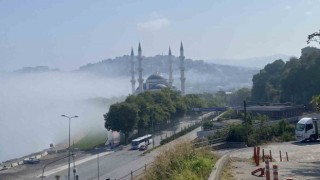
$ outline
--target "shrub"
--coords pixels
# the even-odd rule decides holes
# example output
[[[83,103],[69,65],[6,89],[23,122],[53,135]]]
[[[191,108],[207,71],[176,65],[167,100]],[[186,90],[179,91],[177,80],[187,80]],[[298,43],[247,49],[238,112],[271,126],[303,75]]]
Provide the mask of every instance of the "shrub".
[[[202,126],[204,130],[212,130],[214,128],[214,124],[213,121],[208,121],[204,122]]]
[[[284,142],[295,140],[295,137],[289,132],[285,132],[281,135],[280,140],[282,141],[286,141]]]
[[[229,131],[227,137],[227,141],[238,142],[243,142],[246,134],[246,133],[245,129],[246,130],[244,125],[240,124],[236,124],[238,125],[231,125],[231,128],[230,126]]]
[[[181,143],[163,152],[159,155],[151,166],[144,178],[150,180],[148,179],[154,180],[158,179],[181,180],[185,180],[207,179],[210,174],[213,165],[217,159],[215,155],[210,152],[210,149],[193,149],[192,144],[188,143]]]

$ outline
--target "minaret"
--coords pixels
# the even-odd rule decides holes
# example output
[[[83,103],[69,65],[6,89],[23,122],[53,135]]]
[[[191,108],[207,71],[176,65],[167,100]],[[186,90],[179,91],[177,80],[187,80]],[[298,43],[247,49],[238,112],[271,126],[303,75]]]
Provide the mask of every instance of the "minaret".
[[[173,74],[172,61],[172,56],[171,49],[169,46],[169,51],[168,56],[169,54],[168,58],[169,56],[169,87],[172,88],[173,81],[172,72]]]
[[[132,90],[132,94],[135,94],[135,85],[136,81],[135,79],[134,64],[134,56],[133,47],[131,50],[131,78]]]
[[[180,72],[181,88],[181,94],[184,95],[185,95],[185,81],[186,79],[184,75],[184,69],[185,71],[184,62],[184,58],[185,60],[184,54],[183,45],[181,41],[180,52],[180,57],[179,55],[180,62]]]
[[[142,52],[140,44],[140,43],[139,41],[138,54],[138,65],[139,79],[138,78],[139,86],[139,93],[142,93],[143,91],[143,81],[142,74],[143,68],[141,67],[142,61]]]

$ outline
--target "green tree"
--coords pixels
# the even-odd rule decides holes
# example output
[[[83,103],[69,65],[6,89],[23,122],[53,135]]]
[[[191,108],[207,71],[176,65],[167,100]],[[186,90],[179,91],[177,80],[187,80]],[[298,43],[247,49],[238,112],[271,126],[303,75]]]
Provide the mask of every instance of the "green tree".
[[[264,69],[259,72],[259,74],[254,75],[253,80],[252,95],[252,99],[256,101],[273,102],[279,102],[280,100],[280,89],[281,83],[280,85],[283,70],[285,66],[285,64],[283,60],[279,59],[270,64],[267,64],[264,68]]]
[[[118,103],[111,105],[108,113],[104,114],[105,126],[106,129],[120,132],[124,134],[125,136],[125,144],[129,143],[128,142],[128,139],[129,133],[133,131],[136,125],[139,118],[138,115],[138,109],[132,104],[124,102],[120,103]]]
[[[312,41],[319,42],[320,44],[320,29],[319,32],[315,32],[309,35],[308,36],[307,42],[308,44]]]
[[[320,111],[320,95],[316,95],[312,97],[311,103],[313,111],[318,112]]]
[[[250,98],[251,94],[251,92],[249,88],[242,88],[238,90],[231,95],[230,101],[230,105],[233,106],[242,106],[244,100],[248,100]]]

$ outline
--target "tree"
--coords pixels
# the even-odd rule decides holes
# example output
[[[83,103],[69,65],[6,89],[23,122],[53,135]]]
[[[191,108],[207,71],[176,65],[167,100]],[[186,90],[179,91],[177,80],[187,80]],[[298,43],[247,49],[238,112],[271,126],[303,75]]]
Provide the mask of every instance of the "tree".
[[[244,100],[250,99],[249,98],[251,94],[251,93],[250,89],[246,88],[242,88],[238,90],[231,95],[230,101],[230,105],[233,106],[242,106]]]
[[[124,134],[125,136],[125,144],[129,143],[128,142],[128,139],[129,133],[133,131],[136,126],[138,119],[139,119],[138,114],[138,109],[132,104],[124,102],[120,103],[118,103],[111,105],[108,113],[104,114],[105,126],[106,129],[120,132]]]
[[[307,42],[308,44],[312,41],[319,42],[320,44],[320,29],[319,32],[315,32],[309,35],[308,34],[308,38]]]
[[[311,102],[312,107],[315,112],[319,112],[320,110],[320,95],[315,95],[317,96],[313,96]]]
[[[285,64],[283,60],[279,59],[270,64],[266,65],[263,70],[261,70],[259,74],[254,75],[253,80],[252,95],[252,99],[256,101],[275,102],[279,102],[280,100],[280,89],[281,83],[280,85],[283,70],[285,66]]]

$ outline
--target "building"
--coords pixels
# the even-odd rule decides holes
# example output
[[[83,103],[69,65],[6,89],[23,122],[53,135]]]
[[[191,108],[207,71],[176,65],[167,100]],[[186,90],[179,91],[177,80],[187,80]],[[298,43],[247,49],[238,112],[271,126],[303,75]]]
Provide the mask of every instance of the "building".
[[[300,116],[303,114],[304,110],[304,106],[302,105],[271,105],[267,106],[250,106],[246,107],[246,109],[247,113],[251,113],[254,117],[260,115],[264,115],[268,116],[271,120],[276,120],[283,119]],[[244,111],[243,107],[239,107],[241,108],[237,108],[238,115],[240,113],[241,113],[245,112]]]
[[[174,86],[173,85],[173,77],[172,56],[171,49],[169,46],[168,61],[169,75],[168,80],[164,77],[158,72],[155,73],[151,75],[144,81],[142,73],[143,73],[142,62],[143,59],[142,54],[142,49],[139,41],[137,60],[138,58],[138,65],[137,69],[138,73],[138,84],[139,82],[137,89],[135,86],[136,81],[135,78],[135,70],[134,57],[135,59],[134,53],[132,48],[131,51],[131,76],[132,94],[136,94],[141,93],[145,91],[156,91],[160,90],[164,88],[170,88],[175,91],[181,91],[182,96],[183,95],[185,94],[185,81],[186,79],[184,73],[185,69],[184,64],[184,51],[182,42],[181,41],[180,50],[180,57],[179,55],[180,63],[180,76],[181,86],[180,90],[179,90]]]

